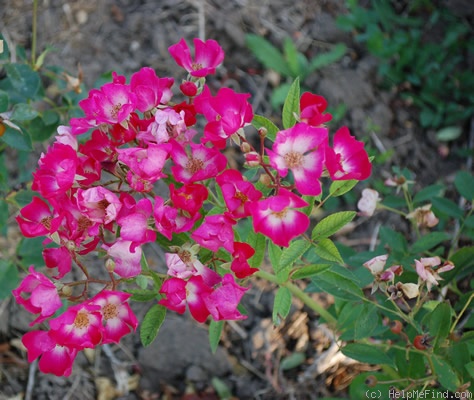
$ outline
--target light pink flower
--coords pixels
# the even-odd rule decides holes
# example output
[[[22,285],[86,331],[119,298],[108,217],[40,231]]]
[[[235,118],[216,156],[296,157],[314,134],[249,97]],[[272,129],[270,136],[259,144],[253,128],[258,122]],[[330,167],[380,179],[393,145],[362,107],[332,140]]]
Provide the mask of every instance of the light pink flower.
[[[279,172],[282,177],[286,176],[290,169],[293,174],[297,190],[303,195],[311,195],[316,196],[321,193],[321,184],[319,180],[322,173],[325,154],[325,149],[327,145],[328,132],[326,128],[318,128],[310,126],[304,123],[298,123],[291,128],[278,132],[272,150],[267,150],[270,160],[270,164]]]
[[[30,326],[42,322],[54,314],[62,305],[56,286],[44,275],[35,271],[33,266],[30,266],[28,275],[23,279],[18,288],[12,291],[12,293],[17,303],[22,305],[30,313],[39,315],[34,321],[30,323]]]
[[[357,206],[360,212],[359,215],[371,217],[373,215],[377,206],[377,202],[380,200],[379,193],[372,189],[367,188],[362,191],[362,197],[358,200]]]
[[[32,331],[24,334],[21,341],[27,350],[28,358],[28,362],[32,362],[39,357],[41,357],[38,364],[39,370],[44,373],[51,373],[57,376],[70,376],[75,358],[77,354],[78,350],[72,347],[59,345],[56,340],[52,338],[48,331]]]
[[[148,67],[144,67],[130,77],[130,91],[136,95],[136,107],[139,111],[144,113],[150,111],[160,104],[167,104],[172,96],[171,86],[175,83],[173,78],[159,78],[154,70]]]
[[[215,73],[216,67],[220,65],[224,58],[224,52],[218,43],[214,40],[210,39],[204,42],[201,40],[197,38],[193,39],[195,51],[194,59],[192,58],[190,50],[185,40],[181,39],[177,44],[173,45],[168,49],[171,55],[179,66],[183,67],[187,71],[193,76],[200,78]]]
[[[140,246],[134,245],[134,242],[127,240],[123,240],[119,238],[112,246],[102,245],[102,248],[106,249],[109,256],[114,260],[115,264],[113,271],[118,275],[124,278],[130,278],[139,275],[141,271],[141,264],[142,250]]]
[[[364,143],[356,140],[350,133],[348,127],[341,127],[335,134],[333,141],[333,148],[328,146],[326,149],[326,166],[332,179],[335,180],[348,180],[352,179],[361,180],[367,179],[371,175],[372,165],[369,160],[367,153],[364,148]]]
[[[309,204],[303,200],[299,196],[281,187],[278,194],[267,199],[258,201],[252,209],[253,223],[255,232],[260,232],[271,239],[276,244],[280,246],[288,247],[291,240],[305,232],[309,225],[309,216],[295,209],[305,207]]]
[[[215,97],[211,96],[210,89],[206,86],[201,94],[196,97],[194,101],[196,112],[203,114],[208,122],[204,129],[203,143],[211,142],[217,148],[222,149],[226,147],[226,142],[229,137],[247,124],[251,122],[253,118],[253,111],[251,106],[247,101],[251,94],[245,94],[237,93],[233,90],[229,88],[221,88],[218,92]]]
[[[103,330],[102,344],[111,343],[118,343],[122,337],[136,330],[138,324],[138,320],[127,302],[131,295],[120,291],[112,291],[104,290],[95,296],[90,300],[90,304],[98,305],[102,316]]]

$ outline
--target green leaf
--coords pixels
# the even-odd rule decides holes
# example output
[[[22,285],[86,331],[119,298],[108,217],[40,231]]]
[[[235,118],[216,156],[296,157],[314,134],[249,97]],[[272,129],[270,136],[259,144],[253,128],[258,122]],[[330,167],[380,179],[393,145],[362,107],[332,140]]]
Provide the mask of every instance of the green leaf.
[[[330,215],[322,219],[315,227],[312,232],[312,240],[317,241],[323,238],[326,238],[332,235],[338,231],[343,227],[353,220],[357,213],[354,211],[341,211]]]
[[[300,70],[300,66],[298,56],[298,50],[293,42],[290,37],[285,37],[283,44],[283,49],[285,58],[288,66],[291,72],[291,76],[296,77],[301,74]]]
[[[305,240],[302,239],[298,240],[292,241],[289,247],[284,249],[281,255],[280,260],[279,266],[277,274],[283,270],[287,270],[291,268],[295,262],[301,258],[304,253],[311,247],[311,243]]]
[[[266,243],[266,239],[264,235],[250,231],[247,241],[248,243],[252,243],[253,248],[255,249],[255,253],[248,261],[249,265],[253,268],[259,268],[264,260],[265,255]]]
[[[325,260],[336,262],[340,264],[345,264],[338,250],[333,241],[327,238],[325,238],[318,241],[318,243],[314,244],[314,251],[317,255]]]
[[[471,361],[465,365],[465,368],[469,375],[474,379],[474,361]]]
[[[291,71],[281,52],[267,40],[260,36],[253,34],[247,34],[245,38],[247,47],[251,50],[254,55],[266,68],[275,70],[277,72],[285,76],[291,76]]]
[[[269,241],[268,244],[268,255],[270,263],[275,273],[275,275],[278,271],[278,270],[280,263],[280,259],[282,251],[280,247],[274,244],[273,242]]]
[[[208,330],[210,347],[213,354],[216,352],[220,339],[224,324],[224,321],[216,321],[212,319],[211,319]]]
[[[37,111],[33,109],[31,105],[24,103],[18,103],[20,104],[15,104],[11,117],[12,122],[13,121],[17,121],[21,122],[33,120],[35,118],[39,115]]]
[[[8,93],[2,90],[0,90],[0,113],[6,112],[8,109],[9,102]]]
[[[445,360],[439,356],[433,355],[432,361],[434,368],[434,372],[436,373],[439,383],[445,388],[449,390],[454,391],[460,386],[460,382],[458,377],[450,364]]]
[[[130,300],[140,302],[147,302],[153,300],[157,298],[157,291],[155,290],[132,289],[131,289],[129,289],[124,292],[131,294]]]
[[[316,56],[310,61],[310,71],[312,72],[318,69],[322,68],[335,62],[342,58],[347,51],[347,47],[343,43],[339,43],[334,46],[329,52],[323,53]]]
[[[267,118],[263,116],[258,115],[254,115],[254,117],[252,121],[252,124],[257,130],[263,127],[267,129],[267,138],[271,140],[272,142],[275,140],[277,132],[279,131],[279,129],[272,121]]]
[[[342,353],[348,357],[361,362],[371,364],[381,364],[392,365],[392,360],[378,347],[366,344],[351,343],[342,348]]]
[[[21,133],[7,125],[4,135],[0,138],[0,142],[4,142],[9,146],[17,150],[24,151],[32,151],[32,145],[31,138],[28,133],[23,130]]]
[[[359,181],[357,180],[341,180],[337,181],[333,181],[330,186],[329,193],[331,196],[336,197],[340,196],[350,191]]]
[[[458,193],[462,195],[468,202],[474,202],[474,176],[470,173],[466,171],[458,171],[455,177],[454,183]]]
[[[31,137],[34,142],[42,142],[50,138],[57,130],[57,124],[55,123],[47,125],[41,117],[37,117],[32,120],[29,124],[28,130]]]
[[[37,72],[32,70],[30,66],[26,64],[21,64],[14,63],[10,64],[5,64],[4,67],[6,71],[8,78],[12,86],[15,90],[15,94],[19,96],[24,100],[30,99],[34,98],[40,87],[41,83],[40,77]]]
[[[155,339],[164,320],[166,315],[166,308],[159,304],[155,304],[148,310],[144,317],[140,327],[140,337],[142,345],[146,347],[152,343]]]
[[[298,76],[291,86],[284,104],[282,114],[282,121],[284,129],[292,128],[297,122],[295,115],[299,115],[300,107],[300,82]]]
[[[146,289],[148,285],[148,279],[144,276],[142,275],[138,275],[135,279],[137,285],[142,289]]]
[[[434,210],[452,217],[459,219],[463,217],[463,212],[456,203],[448,199],[439,197],[434,197],[432,200],[432,205]]]
[[[444,232],[432,232],[422,237],[414,243],[411,249],[413,253],[419,253],[424,252],[431,249],[446,240],[450,239],[450,235]]]
[[[452,312],[451,308],[447,302],[443,302],[438,304],[436,308],[430,313],[425,316],[423,321],[426,326],[427,324],[430,335],[434,338],[433,346],[436,348],[442,343],[449,333],[451,322]]]
[[[297,269],[291,276],[292,279],[302,279],[311,277],[320,273],[330,268],[332,266],[329,264],[311,264],[301,268]]]
[[[19,277],[18,270],[13,263],[6,260],[0,259],[0,300],[6,299],[11,296],[11,291],[17,287],[19,282]]]
[[[274,299],[274,303],[272,317],[273,323],[276,327],[288,316],[291,306],[291,299],[292,301],[291,293],[289,289],[285,287],[279,287],[277,291]]]
[[[21,267],[27,268],[31,265],[35,265],[36,267],[44,265],[44,260],[42,256],[43,246],[44,237],[38,237],[34,238],[23,238],[18,246],[17,250],[17,254],[20,260]]]
[[[439,130],[436,132],[436,136],[437,140],[442,141],[451,141],[455,140],[460,137],[462,131],[461,127],[455,126],[451,126]]]
[[[436,185],[431,185],[424,188],[417,193],[416,194],[413,199],[413,203],[416,205],[427,201],[431,201],[432,198],[437,196],[438,198],[442,193],[442,192],[445,188],[445,186],[441,184],[434,184]]]
[[[8,221],[10,214],[9,215],[8,203],[0,197],[0,235],[6,236],[8,231]]]
[[[306,360],[306,356],[304,353],[300,352],[294,352],[287,356],[282,358],[280,365],[280,369],[284,371],[292,369],[297,367],[304,363]]]
[[[339,273],[332,270],[326,270],[321,272],[312,278],[311,281],[316,287],[338,298],[345,300],[359,300],[363,295],[362,291],[358,285],[352,280]]]

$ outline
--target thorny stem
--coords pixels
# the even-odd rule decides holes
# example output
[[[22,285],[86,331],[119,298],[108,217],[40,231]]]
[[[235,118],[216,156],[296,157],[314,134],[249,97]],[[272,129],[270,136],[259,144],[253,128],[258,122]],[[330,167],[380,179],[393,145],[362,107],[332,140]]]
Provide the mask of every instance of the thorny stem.
[[[274,275],[263,270],[259,270],[255,275],[261,278],[277,284],[290,290],[290,291],[294,296],[302,301],[306,305],[321,316],[323,318],[331,325],[335,326],[337,323],[337,319],[333,316],[318,303],[305,293],[299,287],[294,284],[290,282],[279,282],[278,278]]]

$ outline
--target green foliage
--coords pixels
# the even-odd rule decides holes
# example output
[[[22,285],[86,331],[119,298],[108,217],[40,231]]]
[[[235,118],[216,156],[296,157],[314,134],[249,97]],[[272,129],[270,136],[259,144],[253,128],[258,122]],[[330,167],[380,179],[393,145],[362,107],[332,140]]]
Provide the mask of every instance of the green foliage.
[[[346,46],[342,43],[336,44],[328,51],[317,55],[309,60],[306,55],[300,52],[293,41],[288,37],[285,38],[281,50],[276,47],[268,40],[260,36],[253,34],[246,34],[246,45],[252,52],[257,59],[268,69],[274,70],[285,78],[293,81],[298,78],[303,82],[311,74],[318,70],[336,62],[344,56],[347,50]],[[295,88],[294,82],[292,86],[288,82],[284,82],[272,92],[271,99],[272,106],[277,110],[288,98],[288,94],[291,88]],[[337,114],[341,119],[343,115]],[[287,124],[283,123],[285,129]],[[339,113],[343,109],[339,109]]]
[[[472,30],[467,21],[454,15],[445,7],[435,5],[434,1],[414,2],[402,12],[395,9],[390,1],[371,0],[366,8],[360,5],[357,0],[347,0],[348,14],[338,17],[338,24],[342,29],[354,32],[357,41],[364,44],[369,51],[379,59],[379,74],[388,86],[397,86],[401,92],[402,96],[420,109],[420,123],[425,128],[442,128],[437,135],[439,140],[453,140],[459,136],[462,123],[474,114],[474,74],[466,61],[473,52]]]
[[[167,309],[163,306],[158,304],[153,304],[150,308],[145,315],[141,323],[140,328],[140,337],[142,345],[146,347],[152,343],[156,337],[163,322],[165,318]]]

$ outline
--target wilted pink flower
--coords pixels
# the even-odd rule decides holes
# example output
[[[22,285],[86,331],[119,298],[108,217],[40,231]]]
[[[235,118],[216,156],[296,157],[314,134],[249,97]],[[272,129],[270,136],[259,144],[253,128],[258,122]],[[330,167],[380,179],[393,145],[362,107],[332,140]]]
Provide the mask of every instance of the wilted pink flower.
[[[373,215],[377,206],[377,202],[380,200],[379,193],[372,189],[367,188],[362,191],[362,197],[358,200],[357,206],[360,212],[359,215],[371,217]]]
[[[328,122],[332,119],[332,115],[328,113],[323,114],[327,106],[327,102],[324,97],[309,92],[305,92],[301,97],[300,102],[300,121],[312,126],[319,127]]]
[[[148,126],[146,132],[140,132],[137,137],[138,139],[142,139],[147,142],[166,143],[172,138],[175,138],[177,141],[187,143],[191,140],[195,133],[195,131],[189,129],[186,125],[183,112],[178,113],[174,109],[168,108],[163,110],[159,109],[155,113],[153,121]]]
[[[396,275],[400,275],[403,271],[403,267],[399,265],[394,265],[385,270],[384,270],[388,256],[387,254],[384,255],[376,256],[362,265],[369,270],[374,277],[374,280],[372,288],[372,294],[376,292],[380,288],[383,292],[386,288],[386,282],[393,281]]]
[[[75,306],[70,307],[61,315],[49,321],[51,329],[49,335],[60,345],[70,347],[80,350],[87,348],[93,348],[101,342],[102,336],[102,316],[100,312],[100,306],[87,303],[82,303]]]
[[[204,301],[213,319],[217,321],[222,320],[241,320],[247,318],[238,311],[237,307],[242,297],[247,289],[236,284],[234,278],[231,274],[225,274],[220,285],[211,293],[208,296],[204,297]]]
[[[50,209],[47,203],[46,203],[38,197],[34,196],[31,202],[25,206],[20,211],[20,215],[15,218],[23,235],[30,238],[34,237],[47,235],[56,231],[61,223],[62,217],[54,214]]]
[[[90,300],[90,304],[97,305],[100,307],[100,312],[102,316],[102,322],[103,326],[102,335],[102,344],[111,343],[118,343],[122,337],[133,331],[135,331],[138,325],[138,320],[127,302],[131,295],[120,291],[112,291],[104,290],[95,296]]]
[[[171,86],[175,83],[173,78],[159,78],[154,70],[148,67],[144,67],[130,77],[130,89],[136,96],[136,108],[143,113],[148,112],[160,104],[164,104],[168,103],[172,96]]]
[[[427,204],[424,206],[418,207],[406,216],[407,219],[414,219],[416,222],[418,227],[425,227],[432,228],[438,224],[439,220],[434,214],[431,210],[431,204]]]
[[[364,263],[363,266],[367,268],[371,273],[371,274],[375,276],[379,274],[384,270],[386,262],[388,258],[388,254],[383,254],[385,255],[380,255],[373,258]]]
[[[208,179],[213,178],[224,169],[227,163],[226,157],[217,150],[212,148],[208,148],[201,144],[190,143],[190,151],[188,155],[184,148],[175,141],[172,141],[172,146],[171,157],[176,164],[170,168],[174,177],[178,182],[187,183],[191,183]]]
[[[204,143],[210,142],[217,148],[222,149],[226,147],[226,142],[229,137],[247,124],[251,122],[253,118],[253,111],[251,106],[247,101],[251,94],[245,94],[237,93],[233,90],[229,88],[221,88],[215,97],[211,96],[210,89],[206,86],[201,94],[196,97],[194,101],[196,112],[203,114],[208,122],[204,129],[204,135],[202,139]]]
[[[33,266],[30,266],[28,275],[23,279],[18,288],[12,291],[12,293],[17,303],[23,305],[28,312],[39,315],[34,321],[30,323],[30,326],[45,320],[54,314],[62,305],[56,286],[44,275],[35,271]]]
[[[348,127],[341,127],[335,134],[333,141],[333,148],[328,146],[326,149],[326,166],[330,175],[333,180],[348,180],[352,179],[361,180],[367,179],[371,175],[372,165],[364,148],[364,143],[356,140],[350,133]]]
[[[27,350],[28,358],[28,362],[32,362],[39,357],[41,357],[38,364],[39,370],[44,373],[51,373],[57,376],[70,376],[75,358],[77,354],[78,350],[72,347],[60,345],[57,342],[47,331],[32,331],[24,334],[21,341]]]
[[[449,262],[444,263],[442,266],[435,269],[433,269],[441,264],[440,258],[436,256],[436,257],[421,258],[420,260],[415,260],[415,268],[418,275],[421,280],[426,282],[429,291],[433,285],[438,286],[438,281],[442,280],[439,273],[445,272],[451,270],[455,267],[453,263]]]
[[[218,43],[214,40],[210,39],[204,42],[197,38],[193,39],[195,51],[194,60],[193,59],[189,48],[185,40],[181,39],[177,44],[173,45],[168,49],[171,55],[178,65],[182,67],[192,75],[192,76],[200,78],[215,73],[216,67],[220,65],[224,58],[224,52]]]
[[[225,248],[228,252],[233,252],[234,235],[232,226],[236,224],[236,221],[226,214],[220,214],[216,215],[206,216],[202,225],[193,232],[191,236],[198,244],[215,252],[221,247]]]
[[[291,240],[305,232],[309,225],[309,219],[307,215],[295,209],[308,206],[308,203],[303,200],[298,196],[286,189],[280,188],[278,195],[273,196],[267,199],[258,201],[252,209],[253,223],[255,232],[260,232],[270,238],[276,244],[280,246],[288,247]]]
[[[302,195],[311,195],[315,196],[321,194],[321,184],[319,180],[322,173],[325,154],[325,149],[327,145],[328,132],[326,128],[318,128],[310,126],[304,123],[298,123],[291,128],[278,132],[272,150],[267,150],[271,164],[284,178],[287,174],[289,169],[293,172],[296,188]]]

